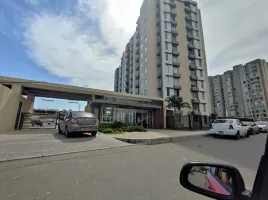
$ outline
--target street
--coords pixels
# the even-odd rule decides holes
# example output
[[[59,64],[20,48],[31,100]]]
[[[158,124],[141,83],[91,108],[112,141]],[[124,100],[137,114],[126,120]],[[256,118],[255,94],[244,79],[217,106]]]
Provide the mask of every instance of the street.
[[[126,199],[133,199],[137,200],[146,199],[153,199],[158,200],[169,199],[173,200],[182,199],[190,200],[195,199],[209,199],[202,196],[186,190],[179,184],[179,176],[180,170],[184,163],[191,161],[216,162],[234,165],[239,169],[245,180],[246,186],[251,190],[260,158],[263,152],[267,134],[259,134],[261,135],[252,136],[248,139],[241,138],[241,140],[206,138],[197,139],[175,143],[155,145],[150,146],[146,145],[132,145],[80,153],[17,161],[0,163],[0,199],[7,200],[42,200],[95,199],[107,199],[111,200]]]

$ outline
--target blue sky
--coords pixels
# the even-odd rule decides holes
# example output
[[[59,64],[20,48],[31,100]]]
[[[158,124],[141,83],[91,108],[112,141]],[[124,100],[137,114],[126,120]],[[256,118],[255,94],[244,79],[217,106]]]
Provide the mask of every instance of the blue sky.
[[[113,73],[115,68],[119,66],[121,55],[127,42],[134,32],[142,0],[131,1],[127,0],[0,0],[0,75],[43,81],[109,90],[113,90]],[[208,70],[209,75],[219,74],[237,64],[243,64],[257,58],[268,59],[268,45],[263,45],[268,42],[268,25],[266,21],[266,16],[268,4],[268,0],[235,0],[197,0],[202,15]],[[54,107],[66,106],[66,109],[75,109],[78,105],[71,105],[64,101],[56,100],[52,102],[46,102],[39,99],[35,102],[38,107]]]

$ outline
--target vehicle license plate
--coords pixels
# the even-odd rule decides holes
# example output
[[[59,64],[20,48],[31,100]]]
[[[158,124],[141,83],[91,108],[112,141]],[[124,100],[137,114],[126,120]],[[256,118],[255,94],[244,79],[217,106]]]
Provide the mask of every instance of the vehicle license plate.
[[[220,134],[224,134],[224,132],[222,131],[217,132]]]
[[[90,128],[84,128],[84,130],[89,131],[90,131]]]

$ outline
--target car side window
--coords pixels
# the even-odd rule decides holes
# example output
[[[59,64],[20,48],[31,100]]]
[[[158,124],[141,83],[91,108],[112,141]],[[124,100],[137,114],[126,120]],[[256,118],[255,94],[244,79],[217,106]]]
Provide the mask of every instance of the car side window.
[[[238,119],[237,121],[237,125],[241,126],[242,124]]]
[[[65,120],[69,118],[69,114],[67,114],[64,119]]]

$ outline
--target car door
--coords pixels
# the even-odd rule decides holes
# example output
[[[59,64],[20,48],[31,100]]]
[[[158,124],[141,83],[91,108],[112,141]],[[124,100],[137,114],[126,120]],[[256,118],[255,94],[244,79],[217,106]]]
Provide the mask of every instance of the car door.
[[[60,127],[62,131],[64,131],[69,117],[69,114],[65,115],[65,116],[63,120],[62,120],[60,124],[62,125]]]
[[[249,127],[245,126],[242,126],[242,122],[239,120],[235,120],[237,121],[237,125],[239,132],[240,130],[240,135],[246,135],[246,133],[245,133],[247,128]]]

